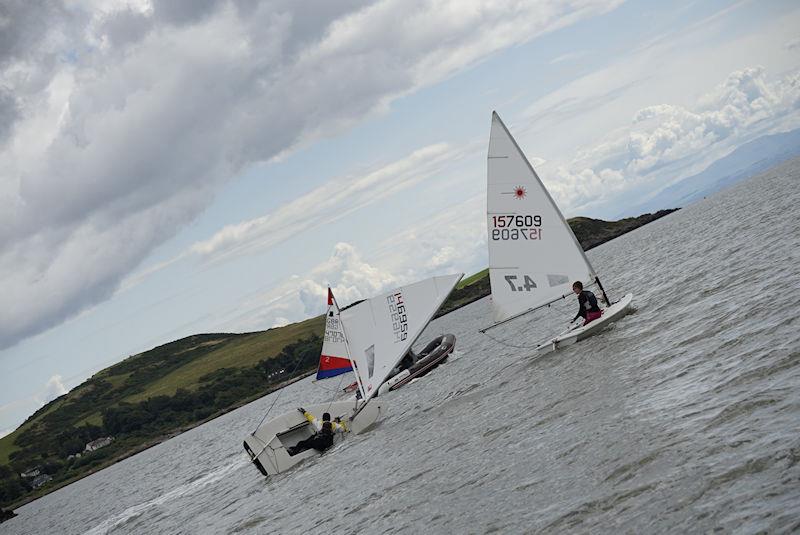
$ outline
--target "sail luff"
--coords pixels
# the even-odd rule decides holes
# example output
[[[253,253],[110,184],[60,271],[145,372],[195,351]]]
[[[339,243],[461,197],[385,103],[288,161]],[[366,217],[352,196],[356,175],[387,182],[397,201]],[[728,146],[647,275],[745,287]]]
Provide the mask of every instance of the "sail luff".
[[[532,174],[538,182],[545,194],[547,199],[559,216],[563,225],[567,228],[575,246],[579,251],[589,269],[592,279],[596,278],[596,273],[584,250],[567,221],[533,167],[516,141],[496,111],[493,111],[493,119],[496,119],[507,135]],[[488,205],[488,195],[487,197],[487,207]]]
[[[595,279],[594,270],[568,224],[536,172],[498,115],[493,112],[487,164],[487,219],[490,278],[495,323],[551,301],[569,292],[572,281],[579,280],[588,283]]]

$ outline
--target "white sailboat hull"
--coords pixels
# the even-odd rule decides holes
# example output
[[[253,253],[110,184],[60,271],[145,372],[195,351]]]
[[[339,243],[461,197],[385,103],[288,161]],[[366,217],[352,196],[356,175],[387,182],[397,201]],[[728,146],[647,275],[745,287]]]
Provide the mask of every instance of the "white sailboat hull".
[[[629,310],[633,297],[633,293],[628,293],[621,299],[604,310],[602,316],[598,319],[591,322],[587,325],[565,331],[547,342],[536,347],[537,354],[544,354],[559,348],[570,345],[595,334],[605,328],[618,319],[624,316]]]
[[[315,449],[306,450],[290,457],[287,449],[312,436],[317,431],[297,409],[278,416],[261,425],[255,432],[244,439],[244,447],[256,467],[266,476],[282,473],[304,460],[317,457],[321,454]],[[330,413],[332,420],[338,417],[346,423],[350,433],[358,434],[368,429],[378,421],[386,410],[387,404],[380,400],[372,400],[353,418],[353,414],[359,405],[360,401],[341,401],[304,407],[319,420],[325,412]],[[341,440],[342,434],[335,433],[335,442]]]

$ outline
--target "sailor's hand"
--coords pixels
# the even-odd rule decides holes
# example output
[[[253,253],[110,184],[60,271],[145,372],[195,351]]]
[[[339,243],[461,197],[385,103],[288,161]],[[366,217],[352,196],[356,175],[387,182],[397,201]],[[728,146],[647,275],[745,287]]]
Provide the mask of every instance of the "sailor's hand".
[[[306,410],[304,408],[300,407],[299,406],[297,410],[302,414],[305,414]]]

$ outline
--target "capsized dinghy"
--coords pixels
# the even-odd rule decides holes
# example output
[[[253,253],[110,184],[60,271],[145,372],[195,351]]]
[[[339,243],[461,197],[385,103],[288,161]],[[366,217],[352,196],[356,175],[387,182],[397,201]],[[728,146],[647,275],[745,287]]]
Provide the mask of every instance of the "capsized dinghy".
[[[488,157],[487,188],[487,220],[491,298],[495,324],[480,331],[484,333],[490,329],[574,295],[571,289],[573,281],[581,281],[586,288],[596,286],[608,306],[602,310],[602,316],[585,326],[575,326],[536,347],[538,353],[545,352],[576,342],[594,334],[625,314],[629,308],[634,295],[628,294],[613,304],[609,299],[597,275],[569,225],[518,145],[498,115],[493,112]]]
[[[340,311],[334,299],[331,311],[343,335],[343,346],[335,351],[323,345],[323,353],[329,350],[339,353],[343,350],[355,373],[361,398],[306,406],[306,411],[319,420],[326,411],[334,419],[339,417],[350,433],[358,434],[367,430],[377,422],[386,410],[386,403],[376,398],[380,387],[406,354],[463,275],[457,274],[431,278],[398,288],[383,295],[366,300],[351,307]],[[263,475],[273,475],[283,472],[303,460],[317,456],[318,452],[312,449],[290,455],[288,450],[315,433],[316,429],[298,410],[292,410],[262,424],[244,440],[244,448],[255,465]]]

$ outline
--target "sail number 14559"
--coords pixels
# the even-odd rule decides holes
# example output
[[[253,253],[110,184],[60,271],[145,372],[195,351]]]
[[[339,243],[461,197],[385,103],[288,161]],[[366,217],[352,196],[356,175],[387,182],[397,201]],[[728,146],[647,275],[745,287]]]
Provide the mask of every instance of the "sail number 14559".
[[[496,215],[492,216],[492,221],[491,240],[540,240],[542,219],[540,215],[519,215],[510,214],[506,215]]]

